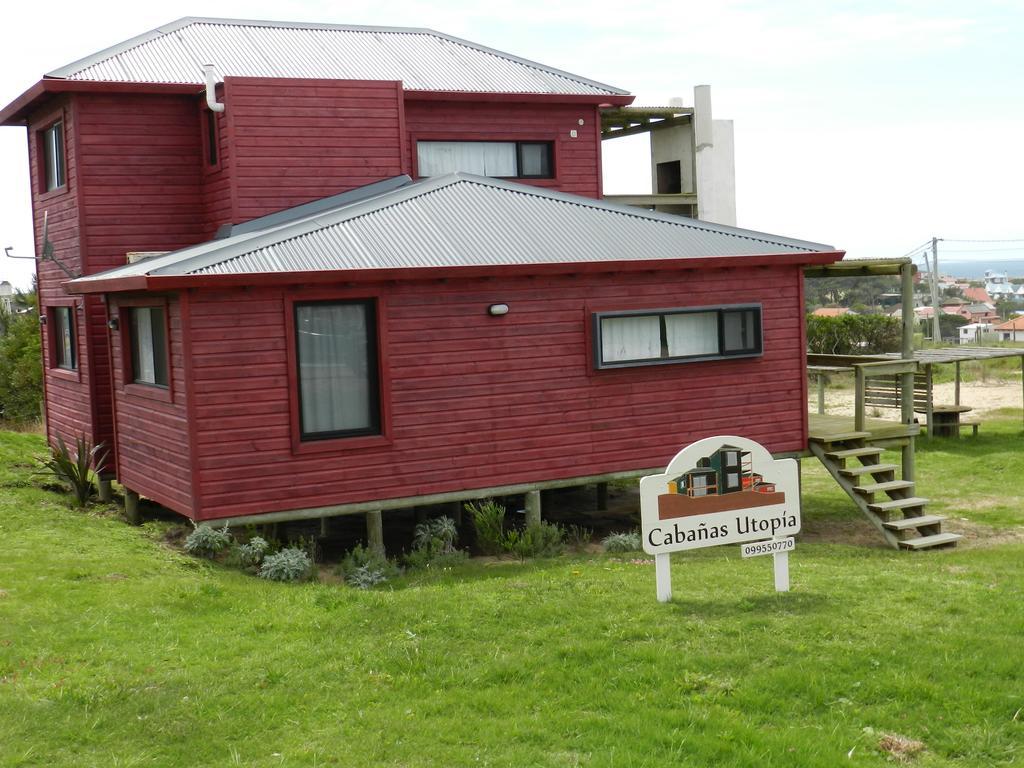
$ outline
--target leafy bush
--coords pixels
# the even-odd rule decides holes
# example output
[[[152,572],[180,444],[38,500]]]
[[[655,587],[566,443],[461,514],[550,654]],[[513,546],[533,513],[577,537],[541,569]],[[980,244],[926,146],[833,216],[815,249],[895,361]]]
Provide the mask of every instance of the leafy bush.
[[[258,536],[254,536],[247,542],[236,547],[232,553],[234,562],[245,568],[251,568],[261,564],[269,548],[269,543],[263,538]]]
[[[476,534],[477,547],[483,555],[498,555],[504,551],[503,545],[504,525],[506,510],[504,506],[498,504],[493,500],[489,499],[478,503],[471,502],[464,505],[464,509],[471,517]]]
[[[197,556],[211,558],[228,549],[232,542],[232,538],[227,525],[219,529],[214,528],[208,524],[204,523],[195,527],[186,539],[184,545],[185,551],[192,555]]]
[[[530,557],[552,557],[561,554],[564,550],[565,531],[558,525],[542,521],[528,525],[523,529],[511,529],[504,534],[502,543],[504,551],[511,553],[524,560]]]
[[[392,578],[400,574],[400,570],[397,564],[383,554],[369,547],[358,545],[348,552],[336,568],[336,573],[342,576],[346,583],[349,583],[355,574],[360,571],[371,573],[380,573],[384,580]]]
[[[0,320],[0,389],[0,418],[16,423],[33,422],[39,420],[42,397],[42,369],[39,324],[36,311],[13,315],[5,313]]]
[[[49,470],[57,480],[70,487],[78,506],[83,507],[87,504],[94,490],[93,479],[94,467],[103,463],[107,454],[101,443],[93,447],[85,436],[81,435],[76,440],[76,447],[74,459],[61,437],[57,438],[57,447],[52,450],[51,458],[43,463],[43,467]]]
[[[376,570],[364,565],[357,568],[347,577],[345,583],[355,588],[362,589],[369,589],[388,580],[381,570]]]
[[[807,316],[807,337],[808,351],[817,354],[843,355],[860,354],[875,354],[899,351],[901,347],[902,331],[900,320],[882,315],[857,315],[851,314],[838,317]]]
[[[264,557],[258,576],[265,579],[282,582],[292,582],[304,580],[310,577],[313,566],[312,561],[306,551],[300,548],[290,547]]]
[[[602,545],[605,551],[614,553],[642,551],[642,541],[639,531],[634,531],[619,533],[614,533],[607,536],[602,540]]]

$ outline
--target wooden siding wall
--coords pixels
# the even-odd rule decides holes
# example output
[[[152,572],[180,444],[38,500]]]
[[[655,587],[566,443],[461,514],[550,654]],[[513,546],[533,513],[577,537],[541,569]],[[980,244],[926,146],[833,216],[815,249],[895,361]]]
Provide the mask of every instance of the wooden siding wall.
[[[285,323],[286,293],[275,289],[196,292],[191,305],[191,345],[194,370],[193,413],[202,518],[223,517],[663,466],[686,443],[713,434],[738,433],[758,440],[775,452],[803,450],[806,438],[799,267],[767,268],[386,284],[338,295],[382,298],[384,345],[382,361],[391,395],[383,401],[391,420],[390,443],[351,449],[340,439],[330,453],[292,453]],[[588,357],[590,312],[598,310],[702,306],[762,302],[765,353],[762,358],[595,371]],[[485,309],[490,303],[508,303],[509,315],[490,318]]]
[[[36,248],[36,253],[42,253],[42,232],[44,216],[48,215],[49,240],[53,244],[55,257],[75,274],[81,272],[80,213],[78,191],[80,184],[78,145],[74,138],[78,130],[76,105],[71,99],[61,99],[47,105],[30,119],[28,131],[29,161]],[[49,351],[51,342],[49,325],[41,325],[43,356],[47,438],[53,445],[59,435],[69,446],[82,434],[97,443],[89,389],[93,366],[88,353],[88,340],[82,330],[86,327],[87,305],[94,305],[99,299],[85,300],[80,298],[75,301],[75,316],[78,369],[77,373],[51,368]],[[48,193],[42,190],[42,180],[39,133],[56,119],[62,119],[64,126],[66,185],[64,189]],[[38,266],[38,286],[41,314],[46,318],[51,307],[69,299],[61,285],[69,277],[53,262],[40,262]]]
[[[129,251],[169,251],[204,240],[201,190],[201,124],[195,99],[176,96],[142,95],[92,95],[75,99],[78,124],[76,141],[79,184],[77,192],[82,215],[83,273],[90,274],[123,265]],[[89,379],[96,422],[95,439],[115,446],[110,370],[111,366],[105,308],[100,297],[86,297]]]
[[[234,222],[238,223],[404,173],[400,142],[401,85],[393,82],[234,78],[225,78],[225,97],[228,132],[232,138],[231,173],[235,199]]]
[[[409,157],[416,158],[415,138],[439,140],[551,140],[555,142],[556,179],[523,179],[523,183],[546,187],[594,198],[601,197],[600,158],[600,123],[598,109],[591,105],[554,105],[533,103],[479,102],[447,102],[407,100],[405,108]],[[575,139],[570,134],[574,129],[578,133]]]
[[[118,479],[125,486],[172,509],[193,516],[193,484],[187,406],[187,374],[183,328],[182,299],[171,297],[165,300],[169,327],[170,366],[169,370],[171,401],[165,401],[144,396],[138,392],[164,392],[168,390],[130,384],[131,371],[125,369],[125,356],[122,344],[128,341],[127,323],[122,321],[121,330],[111,335],[117,429]],[[111,300],[110,311],[113,316],[119,316],[121,307],[116,298]],[[164,297],[150,297],[155,305],[164,302]]]
[[[202,200],[204,215],[203,240],[212,239],[221,225],[232,222],[234,203],[232,196],[231,171],[231,159],[232,149],[228,129],[226,113],[216,113],[219,163],[215,169],[206,165],[206,156],[202,157],[203,168],[202,191]]]

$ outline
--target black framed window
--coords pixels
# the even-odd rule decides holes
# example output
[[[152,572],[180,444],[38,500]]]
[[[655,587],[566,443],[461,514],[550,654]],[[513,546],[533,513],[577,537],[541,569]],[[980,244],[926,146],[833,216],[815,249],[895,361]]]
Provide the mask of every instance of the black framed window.
[[[74,317],[75,319],[75,309],[71,306],[60,306],[52,308],[52,324],[53,366],[69,370],[77,370],[77,356]]]
[[[294,317],[301,440],[380,434],[380,401],[377,356],[376,308],[373,300],[325,301],[294,304]]]
[[[43,179],[46,191],[53,191],[66,185],[65,149],[64,144],[63,122],[59,119],[43,131],[41,144],[42,156]]]
[[[594,329],[594,358],[597,369],[700,361],[733,357],[749,357],[763,354],[760,304],[721,307],[685,308],[596,313],[593,317]]]
[[[167,337],[165,307],[129,307],[130,333],[130,350],[131,376],[134,383],[165,387],[169,385]]]
[[[419,177],[430,177],[456,172],[465,172],[483,176],[502,178],[554,178],[554,155],[552,142],[534,141],[502,141],[498,142],[480,141],[417,141],[417,168]]]

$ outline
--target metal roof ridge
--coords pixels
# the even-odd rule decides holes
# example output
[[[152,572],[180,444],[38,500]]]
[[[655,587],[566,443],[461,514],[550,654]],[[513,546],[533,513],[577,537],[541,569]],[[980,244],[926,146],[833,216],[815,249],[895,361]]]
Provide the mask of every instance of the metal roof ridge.
[[[44,77],[61,79],[146,43],[193,25],[198,24],[334,31],[373,32],[400,34],[417,34],[433,36],[486,54],[493,55],[523,66],[606,91],[611,95],[631,95],[628,91],[553,67],[428,28],[376,26],[372,25],[351,25],[310,22],[295,22],[186,16],[116,44],[46,73]]]
[[[378,210],[391,207],[411,198],[453,183],[449,176],[422,179],[395,189],[386,190],[365,199],[347,203],[326,211],[321,211],[295,221],[286,222],[276,226],[201,244],[213,246],[191,256],[181,252],[181,257],[147,273],[154,276],[195,271],[219,263],[226,262],[252,251],[307,235]],[[244,251],[233,253],[240,244],[246,246]],[[399,198],[388,201],[380,205],[381,198]]]

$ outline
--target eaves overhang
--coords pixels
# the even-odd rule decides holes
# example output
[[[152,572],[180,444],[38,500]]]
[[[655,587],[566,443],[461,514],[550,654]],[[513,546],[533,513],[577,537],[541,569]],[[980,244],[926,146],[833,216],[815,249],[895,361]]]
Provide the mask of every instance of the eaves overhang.
[[[203,88],[190,84],[98,82],[94,81],[75,81],[60,79],[44,78],[28,89],[14,100],[0,110],[0,126],[26,126],[31,114],[39,102],[52,96],[67,93],[141,93],[164,94],[200,94]]]
[[[675,272],[712,269],[731,269],[782,266],[811,267],[832,264],[843,259],[844,251],[823,251],[818,252],[675,258],[644,260],[557,263],[543,264],[515,264],[359,269],[262,273],[162,275],[138,275],[81,281],[68,281],[63,284],[66,291],[72,294],[99,294],[176,291],[202,289],[311,286],[328,284],[343,285],[388,282],[419,282],[458,279],[651,272]]]

